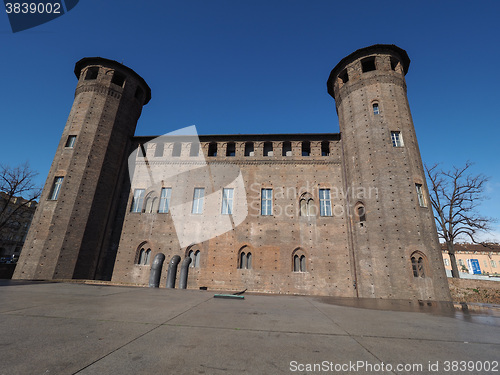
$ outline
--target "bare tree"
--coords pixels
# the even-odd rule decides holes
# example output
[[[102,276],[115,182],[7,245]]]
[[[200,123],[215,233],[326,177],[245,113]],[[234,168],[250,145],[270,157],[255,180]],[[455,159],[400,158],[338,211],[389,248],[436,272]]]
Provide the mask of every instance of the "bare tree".
[[[428,179],[430,183],[430,198],[434,211],[439,237],[445,240],[452,268],[452,276],[459,279],[459,271],[456,262],[454,247],[456,239],[465,238],[474,243],[480,243],[487,247],[485,243],[477,241],[478,232],[490,231],[489,224],[495,220],[481,216],[477,211],[480,202],[485,199],[484,190],[489,177],[482,175],[471,175],[469,168],[474,164],[468,161],[464,166],[459,168],[455,167],[449,171],[440,170],[437,163],[431,167],[425,166]]]
[[[27,213],[26,207],[39,198],[42,190],[42,188],[36,184],[35,179],[38,173],[32,170],[27,162],[23,164],[13,168],[9,166],[0,164],[0,231],[6,229],[14,223],[22,221],[23,216]]]

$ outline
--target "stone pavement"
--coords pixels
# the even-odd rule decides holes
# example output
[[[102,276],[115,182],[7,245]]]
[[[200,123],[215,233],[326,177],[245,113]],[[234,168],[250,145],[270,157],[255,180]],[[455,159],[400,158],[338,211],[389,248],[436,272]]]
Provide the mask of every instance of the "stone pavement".
[[[214,292],[81,284],[2,281],[0,285],[0,375],[83,374],[299,374],[311,373],[404,374],[494,374],[500,372],[500,344],[500,316],[468,314],[446,310],[438,313],[428,312],[393,311],[346,306],[350,302],[318,297],[245,295],[245,300],[213,299]],[[475,361],[465,364],[468,371],[456,371],[445,361]],[[478,366],[490,367],[490,371],[478,371]],[[392,307],[400,309],[403,304],[394,303]]]

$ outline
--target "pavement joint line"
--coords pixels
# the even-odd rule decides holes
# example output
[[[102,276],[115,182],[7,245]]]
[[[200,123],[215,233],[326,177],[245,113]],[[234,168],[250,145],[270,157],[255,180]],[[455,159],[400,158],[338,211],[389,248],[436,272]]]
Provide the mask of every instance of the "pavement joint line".
[[[198,328],[220,330],[238,331],[261,332],[273,333],[294,334],[301,335],[332,336],[360,338],[390,339],[397,340],[405,340],[420,341],[437,342],[454,343],[463,344],[465,341],[457,340],[436,339],[426,338],[414,338],[390,336],[370,335],[356,335],[348,333],[333,333],[311,332],[294,331],[274,330],[255,329],[227,327],[220,327],[196,325],[165,323],[163,325],[174,327],[187,328],[200,329]],[[467,344],[496,345],[500,345],[500,343],[489,343],[483,342],[467,341]]]
[[[155,330],[164,325],[171,320],[176,318],[189,311],[195,308],[211,299],[212,297],[209,298],[194,305],[190,307],[186,310],[167,320],[163,323],[158,324],[146,332],[132,339],[118,347],[106,354],[95,360],[71,374],[76,375],[87,368],[107,357],[119,350],[150,333]]]
[[[309,303],[323,315],[334,324],[348,334],[348,336],[358,343],[358,345],[362,348],[368,353],[378,360],[378,361],[383,362],[379,357],[364,345],[360,342],[359,337],[349,334],[349,332],[337,323],[328,315],[322,311],[319,307],[314,304],[308,299]],[[389,371],[392,372],[390,373],[397,374],[397,373],[393,371]]]
[[[148,322],[140,321],[127,320],[107,319],[97,319],[93,318],[75,317],[64,316],[48,315],[26,314],[6,314],[9,315],[19,317],[47,318],[54,319],[61,319],[76,320],[87,321],[104,322],[127,323],[137,324],[150,325],[162,325],[163,323]]]
[[[359,339],[360,337],[352,336],[351,336],[362,348],[375,358],[382,363],[385,362],[375,354],[369,349],[362,344]],[[392,370],[390,372],[394,374],[396,374],[398,373]],[[363,337],[365,336],[360,336]]]
[[[306,298],[307,302],[311,305],[322,315],[330,321],[337,327],[345,332],[349,335],[349,332],[332,319],[332,318],[322,311],[319,307],[314,304],[310,298]]]
[[[347,332],[346,334],[338,333],[327,333],[315,332],[293,331],[276,330],[256,329],[245,328],[225,327],[203,326],[192,325],[188,325],[167,323],[168,324],[162,324],[171,327],[190,328],[197,329],[201,328],[206,329],[222,330],[237,331],[256,332],[277,333],[290,334],[309,335],[332,336],[339,336],[346,337],[350,336]]]
[[[347,330],[346,330],[332,319],[331,317],[322,311],[319,307],[314,304],[308,298],[308,302],[323,315],[334,324],[348,334],[348,336],[358,343],[358,345],[371,355],[378,360],[378,361],[383,362],[376,354],[371,351],[365,346],[364,346],[356,336],[352,335],[351,336]],[[398,374],[397,373],[391,370],[390,372],[394,374]]]
[[[31,306],[10,310],[5,311],[1,311],[0,314],[4,314],[11,315],[16,312],[34,308],[39,307],[44,307],[52,305],[50,304],[52,303],[47,303],[49,304]],[[30,316],[32,315],[17,314],[16,315],[26,316]]]

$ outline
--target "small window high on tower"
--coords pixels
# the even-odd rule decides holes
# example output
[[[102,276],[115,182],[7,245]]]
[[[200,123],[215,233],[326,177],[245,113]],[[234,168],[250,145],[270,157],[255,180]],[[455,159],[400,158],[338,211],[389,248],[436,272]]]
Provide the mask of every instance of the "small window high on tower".
[[[89,67],[86,72],[85,79],[86,80],[93,80],[97,79],[99,68],[97,67]]]
[[[364,59],[361,61],[362,67],[362,72],[365,73],[367,72],[376,70],[375,59],[375,57],[371,57]]]
[[[341,84],[344,84],[348,82],[349,81],[349,77],[346,69],[344,69],[339,75],[338,77],[340,81]]]
[[[115,84],[121,87],[123,87],[125,80],[125,76],[122,74],[116,71],[115,71],[112,78],[111,83]]]

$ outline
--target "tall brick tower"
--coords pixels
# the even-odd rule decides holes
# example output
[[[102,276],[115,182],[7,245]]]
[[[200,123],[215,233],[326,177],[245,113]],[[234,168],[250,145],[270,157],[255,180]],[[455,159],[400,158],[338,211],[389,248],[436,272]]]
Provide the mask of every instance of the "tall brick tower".
[[[347,192],[347,204],[350,215],[349,237],[358,297],[435,300],[450,300],[450,296],[431,206],[429,201],[426,181],[406,93],[405,75],[409,69],[410,60],[406,52],[395,45],[374,45],[356,51],[340,61],[332,71],[327,83],[328,91],[335,100],[341,131],[345,188]]]
[[[93,279],[103,277],[100,273],[106,252],[106,242],[109,237],[116,210],[117,196],[121,186],[119,182],[127,173],[126,162],[130,139],[133,135],[143,107],[151,98],[150,88],[142,78],[131,69],[115,61],[96,57],[82,59],[76,63],[75,73],[78,80],[74,102],[46,182],[14,276],[18,279],[47,279],[72,278]]]

